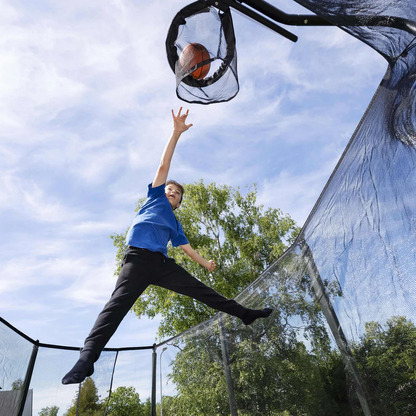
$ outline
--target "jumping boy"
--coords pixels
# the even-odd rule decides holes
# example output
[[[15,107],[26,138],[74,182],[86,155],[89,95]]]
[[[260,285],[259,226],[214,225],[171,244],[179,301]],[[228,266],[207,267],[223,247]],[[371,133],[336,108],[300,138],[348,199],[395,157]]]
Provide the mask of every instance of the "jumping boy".
[[[185,124],[189,110],[181,116],[182,107],[176,116],[172,109],[173,125],[173,132],[163,152],[160,164],[153,181],[149,186],[147,200],[137,214],[127,235],[126,241],[128,246],[125,253],[120,274],[110,299],[98,317],[89,335],[86,339],[78,361],[68,374],[62,380],[63,384],[77,384],[93,374],[95,361],[99,358],[101,352],[125,316],[137,299],[149,285],[156,285],[196,299],[215,309],[240,318],[246,326],[256,319],[269,316],[273,309],[254,310],[246,308],[235,301],[227,299],[202,283],[191,275],[167,256],[167,245],[170,240],[173,246],[179,246],[193,260],[212,272],[216,267],[214,261],[205,259],[191,247],[173,211],[180,207],[184,191],[183,187],[175,181],[166,182],[172,157],[177,143],[182,133],[188,130],[193,124]]]

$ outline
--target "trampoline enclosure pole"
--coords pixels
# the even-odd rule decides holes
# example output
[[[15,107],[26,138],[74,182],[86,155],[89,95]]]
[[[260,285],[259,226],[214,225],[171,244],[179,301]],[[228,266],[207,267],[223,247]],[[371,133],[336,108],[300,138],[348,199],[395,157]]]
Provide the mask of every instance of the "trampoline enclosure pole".
[[[152,381],[151,402],[151,414],[152,416],[156,416],[156,373],[157,361],[156,344],[153,345],[152,364]]]
[[[40,341],[36,341],[36,344],[33,345],[32,353],[30,359],[24,382],[23,385],[23,392],[21,398],[20,406],[19,408],[18,415],[16,416],[22,416],[25,406],[27,395],[28,393],[31,380],[36,359],[38,351],[38,342]]]
[[[229,352],[229,348],[227,340],[227,334],[226,334],[222,316],[222,313],[220,313],[219,322],[220,335],[222,355],[227,388],[229,400],[230,412],[231,416],[237,416],[238,414],[234,394],[230,364]]]
[[[307,243],[303,240],[300,245],[302,249],[302,253],[305,260],[308,273],[311,280],[311,287],[317,300],[320,304],[324,315],[330,328],[348,370],[353,378],[358,398],[365,416],[371,416],[375,414],[372,411],[364,383],[360,375],[352,353],[349,347],[348,342],[331,302],[326,292],[325,287],[314,260],[313,255]]]

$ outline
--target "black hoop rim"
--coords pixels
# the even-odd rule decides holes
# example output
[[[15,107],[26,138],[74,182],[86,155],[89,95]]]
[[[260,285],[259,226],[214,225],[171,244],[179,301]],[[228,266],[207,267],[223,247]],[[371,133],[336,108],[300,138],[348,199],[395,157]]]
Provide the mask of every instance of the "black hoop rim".
[[[227,6],[225,11],[219,15],[223,29],[226,43],[226,55],[217,71],[212,76],[202,79],[195,79],[190,75],[183,78],[182,82],[192,87],[201,88],[208,86],[214,83],[226,73],[234,57],[236,43],[230,8]],[[174,74],[176,63],[179,59],[177,48],[175,44],[179,31],[180,26],[185,24],[187,18],[200,13],[209,12],[212,6],[208,6],[204,3],[200,1],[196,1],[183,8],[175,15],[169,28],[166,40],[166,51],[169,64]]]

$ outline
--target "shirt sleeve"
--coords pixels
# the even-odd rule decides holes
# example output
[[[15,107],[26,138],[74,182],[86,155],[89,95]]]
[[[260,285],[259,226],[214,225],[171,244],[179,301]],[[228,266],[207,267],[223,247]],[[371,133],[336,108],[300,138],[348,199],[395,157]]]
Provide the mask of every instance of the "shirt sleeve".
[[[177,221],[178,228],[178,232],[177,236],[171,239],[172,246],[177,247],[181,245],[185,245],[190,243],[189,242],[186,237],[184,233],[181,225],[179,221]]]
[[[148,192],[147,197],[151,199],[154,199],[163,196],[165,196],[165,184],[160,185],[156,187],[152,188],[152,184],[151,182],[148,186]]]

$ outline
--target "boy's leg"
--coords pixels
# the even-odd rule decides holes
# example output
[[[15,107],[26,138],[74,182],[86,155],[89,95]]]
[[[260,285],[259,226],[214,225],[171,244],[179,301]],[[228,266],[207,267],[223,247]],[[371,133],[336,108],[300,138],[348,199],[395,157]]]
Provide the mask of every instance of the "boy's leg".
[[[152,266],[148,259],[145,251],[135,250],[128,250],[122,264],[122,268],[114,290],[110,299],[99,314],[93,327],[85,342],[80,358],[71,371],[62,380],[62,384],[78,384],[93,373],[93,364],[98,358],[102,350],[118,327],[122,320],[138,298],[150,283],[150,277]]]
[[[151,265],[146,262],[146,259],[142,259],[139,251],[138,255],[127,254],[123,262],[122,268],[115,287],[110,299],[99,314],[91,331],[84,343],[84,350],[89,350],[94,351],[98,358],[102,350],[117,329],[123,319],[139,297],[150,283],[150,279]]]
[[[165,271],[154,284],[174,291],[181,294],[189,296],[207,305],[212,308],[237,317],[243,320],[244,324],[248,325],[258,318],[269,316],[273,309],[266,308],[262,310],[255,310],[246,308],[234,300],[226,298],[201,282],[190,274],[180,266],[176,264],[173,259],[167,259],[166,264]]]

